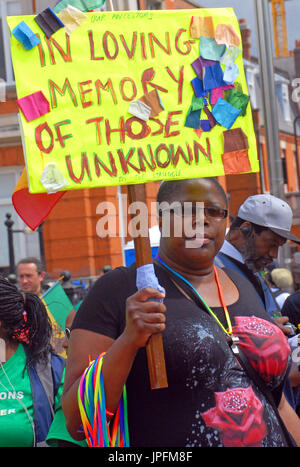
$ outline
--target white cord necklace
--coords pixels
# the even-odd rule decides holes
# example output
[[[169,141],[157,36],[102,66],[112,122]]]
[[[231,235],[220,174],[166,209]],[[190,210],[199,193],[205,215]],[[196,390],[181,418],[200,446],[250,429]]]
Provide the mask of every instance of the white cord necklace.
[[[34,444],[32,445],[36,446],[36,440],[34,424],[33,420],[31,416],[28,411],[27,407],[25,405],[21,400],[16,397],[16,399],[21,406],[24,410],[31,425],[31,426],[33,433],[33,438]],[[2,370],[4,374],[14,393],[15,394],[17,395],[16,389],[15,389],[8,376],[4,369],[4,367],[1,361],[0,360],[0,365]],[[0,381],[0,385],[5,389],[8,394],[9,390],[0,380]]]

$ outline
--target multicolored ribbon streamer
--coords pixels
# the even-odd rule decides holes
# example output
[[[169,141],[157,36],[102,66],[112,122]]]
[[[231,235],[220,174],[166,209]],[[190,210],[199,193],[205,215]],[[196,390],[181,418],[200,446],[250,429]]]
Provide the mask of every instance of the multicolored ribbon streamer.
[[[129,447],[129,436],[127,410],[127,403],[126,386],[124,385],[123,391],[119,406],[111,422],[107,422],[107,414],[105,401],[104,382],[102,372],[103,353],[90,363],[83,374],[80,381],[78,392],[78,401],[82,423],[86,438],[89,447]]]

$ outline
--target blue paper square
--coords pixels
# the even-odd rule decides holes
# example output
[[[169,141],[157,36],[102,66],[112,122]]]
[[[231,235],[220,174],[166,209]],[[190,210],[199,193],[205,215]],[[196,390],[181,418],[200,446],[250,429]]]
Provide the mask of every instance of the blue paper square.
[[[211,126],[209,120],[202,120],[200,121],[201,129],[205,132],[211,131]]]
[[[224,44],[217,44],[216,40],[213,38],[204,36],[200,36],[200,47],[199,52],[200,50],[200,56],[201,56],[206,59],[209,60],[219,61],[224,54],[226,50],[226,45]]]
[[[31,49],[39,43],[40,43],[40,40],[25,22],[26,21],[21,21],[12,31],[12,33],[17,40],[23,45],[26,50],[30,50]]]
[[[212,112],[213,115],[216,121],[227,129],[230,129],[239,115],[241,114],[241,110],[234,107],[229,103],[220,97],[217,102],[214,106]]]
[[[203,89],[205,88],[203,86],[203,81],[197,77],[191,81],[191,83],[196,97],[202,97],[207,95],[208,93],[208,91]]]
[[[191,112],[187,115],[185,123],[185,126],[191,128],[196,129],[200,129],[200,120],[201,110],[196,110],[198,111]]]
[[[204,89],[209,91],[216,88],[226,85],[227,83],[224,82],[223,77],[223,71],[220,64],[218,63],[213,65],[207,66],[203,68],[203,81]]]

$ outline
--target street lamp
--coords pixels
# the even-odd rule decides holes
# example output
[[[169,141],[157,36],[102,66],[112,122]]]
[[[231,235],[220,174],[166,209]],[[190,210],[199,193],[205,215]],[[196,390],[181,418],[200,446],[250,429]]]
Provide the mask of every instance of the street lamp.
[[[12,228],[14,222],[11,218],[11,214],[7,212],[6,217],[7,218],[4,223],[7,228],[8,241],[9,255],[9,273],[14,275],[15,271],[15,258],[14,254],[13,235],[14,232]]]
[[[11,219],[12,215],[11,213],[6,213],[6,220],[4,223],[7,228],[8,243],[9,255],[9,274],[15,274],[15,259],[14,248],[13,233],[21,233],[26,234],[34,232],[28,228],[22,229],[13,229],[14,221]],[[38,228],[39,241],[40,251],[40,258],[45,268],[46,268],[45,259],[45,255],[43,235],[43,221]]]

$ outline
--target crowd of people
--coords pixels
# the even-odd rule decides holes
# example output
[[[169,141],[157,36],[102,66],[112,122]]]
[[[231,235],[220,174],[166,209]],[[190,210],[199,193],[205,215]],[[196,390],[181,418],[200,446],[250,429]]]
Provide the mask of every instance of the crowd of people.
[[[18,288],[5,279],[0,279],[0,338],[6,345],[0,366],[0,446],[69,446],[84,447],[88,445],[78,401],[78,389],[86,369],[101,356],[102,372],[108,421],[113,420],[126,386],[130,447],[258,446],[267,447],[300,446],[300,373],[298,365],[293,365],[293,350],[300,331],[300,292],[294,292],[292,277],[288,270],[276,266],[279,250],[288,240],[300,244],[300,240],[291,233],[292,211],[287,203],[269,194],[251,196],[242,203],[228,230],[228,203],[226,193],[215,178],[199,178],[189,180],[163,181],[157,195],[158,207],[164,203],[203,203],[204,234],[200,241],[194,231],[179,236],[175,230],[176,217],[190,215],[195,228],[198,220],[193,209],[189,215],[182,210],[169,212],[171,227],[168,237],[161,236],[158,252],[154,260],[154,271],[160,287],[136,287],[139,270],[134,263],[128,267],[105,267],[77,310],[69,314],[65,326],[67,359],[58,356],[52,344],[51,322],[41,299],[45,274],[41,265],[30,258],[17,264]],[[153,390],[150,386],[147,361],[147,346],[152,335],[162,332],[168,387]],[[159,210],[158,217],[160,229],[163,221],[164,210]]]

